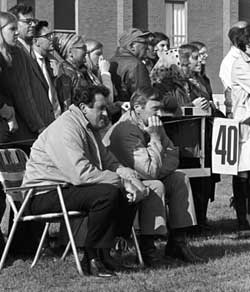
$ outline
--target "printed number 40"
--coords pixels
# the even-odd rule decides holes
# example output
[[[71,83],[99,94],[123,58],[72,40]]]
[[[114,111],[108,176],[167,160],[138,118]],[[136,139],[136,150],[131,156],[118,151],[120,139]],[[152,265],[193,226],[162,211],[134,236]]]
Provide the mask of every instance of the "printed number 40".
[[[225,165],[226,161],[227,161],[229,165],[233,165],[236,163],[237,159],[237,129],[235,126],[231,126],[227,127],[225,125],[221,125],[219,129],[218,138],[216,143],[215,152],[217,155],[221,155],[221,165]]]

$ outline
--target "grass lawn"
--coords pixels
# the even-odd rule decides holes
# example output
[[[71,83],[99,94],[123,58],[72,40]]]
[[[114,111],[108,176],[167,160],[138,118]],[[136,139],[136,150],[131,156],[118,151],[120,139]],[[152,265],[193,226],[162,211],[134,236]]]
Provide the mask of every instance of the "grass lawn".
[[[164,242],[160,241],[158,243],[159,268],[152,270],[148,269],[135,271],[128,273],[119,273],[117,278],[110,280],[105,280],[92,277],[80,277],[77,273],[72,254],[67,258],[65,262],[61,262],[58,258],[50,257],[42,257],[35,268],[31,270],[29,266],[31,262],[31,258],[25,259],[15,258],[9,261],[7,267],[0,272],[0,291],[54,291],[134,291],[232,291],[250,291],[250,238],[238,239],[235,231],[236,229],[235,215],[233,210],[229,208],[229,200],[231,193],[231,177],[223,177],[222,182],[218,185],[216,193],[216,200],[209,207],[208,217],[215,230],[211,234],[190,239],[193,250],[198,254],[205,257],[209,260],[206,264],[188,265],[181,262],[163,258],[164,248]],[[124,261],[134,261],[134,253],[131,252],[123,256]]]

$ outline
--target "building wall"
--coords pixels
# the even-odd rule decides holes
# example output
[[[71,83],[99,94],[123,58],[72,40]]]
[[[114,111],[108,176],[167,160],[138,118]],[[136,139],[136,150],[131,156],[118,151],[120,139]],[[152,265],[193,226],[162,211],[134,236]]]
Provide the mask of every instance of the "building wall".
[[[79,33],[84,35],[88,38],[94,38],[101,41],[104,45],[104,54],[108,57],[112,56],[117,46],[117,41],[119,37],[123,30],[128,28],[132,26],[132,0],[102,0],[101,2],[98,0],[79,0]]]
[[[54,27],[54,1],[52,0],[46,0],[46,4],[44,3],[45,1],[36,1],[35,8],[35,12],[36,18],[44,20],[47,20],[52,28]]]
[[[166,27],[165,10],[165,0],[104,0],[100,1],[96,0],[78,0],[78,23],[79,33],[84,35],[88,38],[95,38],[103,42],[105,55],[109,58],[114,53],[120,34],[126,29],[130,27],[134,24],[144,29],[147,23],[149,31],[160,31],[165,32]],[[207,45],[209,52],[209,57],[207,69],[208,76],[211,78],[214,93],[223,93],[223,88],[218,77],[219,67],[222,59],[227,52],[230,46],[227,33],[232,23],[238,21],[239,14],[242,19],[249,16],[250,0],[187,0],[188,14],[188,41],[197,40],[203,41]],[[46,0],[40,1],[36,0],[35,7],[36,17],[42,19],[47,19],[53,28],[54,10],[53,0]],[[1,4],[6,1],[8,8],[16,4],[17,0],[0,0]],[[144,10],[140,14],[140,2]],[[146,7],[149,11],[144,11]],[[135,9],[133,14],[133,8]]]
[[[165,0],[148,0],[148,10],[149,8],[148,15],[148,29],[153,32],[160,31],[164,32],[165,30],[166,21],[165,20]]]
[[[208,46],[209,56],[207,68],[207,73],[210,79],[213,89],[214,93],[222,92],[222,86],[219,80],[218,74],[221,61],[223,57],[223,0],[192,0],[188,2],[188,41],[202,41]]]

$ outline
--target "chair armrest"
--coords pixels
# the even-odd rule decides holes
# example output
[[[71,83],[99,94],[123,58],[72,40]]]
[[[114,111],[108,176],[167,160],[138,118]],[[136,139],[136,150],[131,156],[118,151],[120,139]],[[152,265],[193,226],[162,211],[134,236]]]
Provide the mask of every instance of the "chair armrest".
[[[36,185],[23,186],[19,187],[6,188],[5,191],[10,193],[13,192],[24,191],[28,190],[33,189],[36,191],[51,190],[58,188],[56,187],[58,186],[65,187],[69,184],[65,183],[55,183],[57,184],[44,185],[40,186]]]

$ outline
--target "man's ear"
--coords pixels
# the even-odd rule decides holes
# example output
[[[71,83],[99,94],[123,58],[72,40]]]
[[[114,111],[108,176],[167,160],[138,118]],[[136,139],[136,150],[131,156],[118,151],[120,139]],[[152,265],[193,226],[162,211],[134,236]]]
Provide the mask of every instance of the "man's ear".
[[[128,45],[128,47],[129,51],[134,52],[135,50],[135,44],[133,41],[132,43]]]
[[[137,115],[140,115],[142,108],[142,106],[140,104],[136,103],[134,105],[134,110]]]
[[[82,103],[79,104],[79,108],[85,115],[86,113],[86,104]]]

